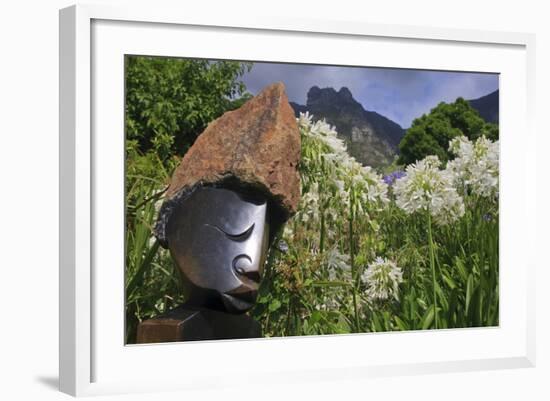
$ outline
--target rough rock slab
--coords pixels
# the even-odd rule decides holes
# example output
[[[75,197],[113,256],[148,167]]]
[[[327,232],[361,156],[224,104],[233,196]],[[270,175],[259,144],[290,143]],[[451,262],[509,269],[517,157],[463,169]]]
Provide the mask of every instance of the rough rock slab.
[[[300,180],[298,169],[301,142],[300,135],[294,113],[289,103],[283,83],[275,83],[263,89],[263,91],[236,110],[227,112],[217,119],[210,123],[188,151],[175,171],[166,195],[168,200],[198,184],[215,184],[230,178],[254,187],[270,197],[272,201],[283,210],[287,217],[295,212],[300,198]]]

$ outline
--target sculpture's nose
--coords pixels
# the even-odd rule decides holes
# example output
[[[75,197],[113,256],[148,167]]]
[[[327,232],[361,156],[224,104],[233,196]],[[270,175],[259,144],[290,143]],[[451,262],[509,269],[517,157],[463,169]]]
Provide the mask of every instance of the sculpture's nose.
[[[234,258],[233,263],[233,267],[235,271],[240,278],[245,277],[250,280],[256,282],[254,283],[259,283],[260,279],[259,262],[257,261],[253,261],[248,255],[242,254]]]

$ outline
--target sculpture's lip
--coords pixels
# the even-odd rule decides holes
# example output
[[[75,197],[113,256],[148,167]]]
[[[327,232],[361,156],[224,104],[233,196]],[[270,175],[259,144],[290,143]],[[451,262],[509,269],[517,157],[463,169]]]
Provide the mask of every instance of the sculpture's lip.
[[[245,286],[241,286],[229,291],[224,294],[232,298],[236,298],[240,301],[242,301],[253,304],[257,297],[258,291],[249,287]]]
[[[226,292],[222,294],[222,299],[225,306],[229,312],[234,313],[241,313],[245,312],[253,307],[256,301],[258,291],[255,289],[245,285],[240,285],[240,286],[232,290]]]
[[[251,300],[251,295],[247,294],[247,299],[243,299],[236,296],[225,293],[222,293],[222,299],[224,304],[228,312],[233,313],[243,313],[249,310],[253,307],[255,302],[255,297]]]

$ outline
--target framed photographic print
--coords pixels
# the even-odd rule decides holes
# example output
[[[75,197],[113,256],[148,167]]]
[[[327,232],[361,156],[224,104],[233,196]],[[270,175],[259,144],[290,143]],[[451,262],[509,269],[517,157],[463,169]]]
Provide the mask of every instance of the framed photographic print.
[[[235,385],[244,374],[260,383],[301,380],[533,366],[534,362],[534,286],[532,281],[535,207],[533,178],[535,137],[530,127],[533,96],[533,37],[528,35],[322,21],[263,19],[252,21],[98,6],[73,6],[60,12],[60,202],[60,390],[77,395]]]

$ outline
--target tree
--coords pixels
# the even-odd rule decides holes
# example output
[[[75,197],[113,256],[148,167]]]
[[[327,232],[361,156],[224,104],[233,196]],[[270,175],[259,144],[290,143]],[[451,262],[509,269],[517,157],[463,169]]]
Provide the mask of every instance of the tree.
[[[462,98],[458,98],[455,102],[449,104],[442,102],[428,114],[414,120],[412,124],[399,144],[400,154],[398,164],[410,164],[429,155],[437,155],[444,163],[453,157],[448,150],[449,141],[456,136],[463,135],[473,140],[483,135],[492,140],[498,140],[498,125],[485,122],[480,116],[476,110],[472,108],[468,102]]]
[[[242,103],[241,96],[246,95],[244,83],[238,79],[251,68],[251,63],[244,63],[229,61],[218,61],[181,59],[140,56],[126,56],[126,139],[134,143],[142,154],[152,151],[163,161],[176,154],[183,155],[198,136],[206,127],[208,123],[228,110],[235,108]]]

